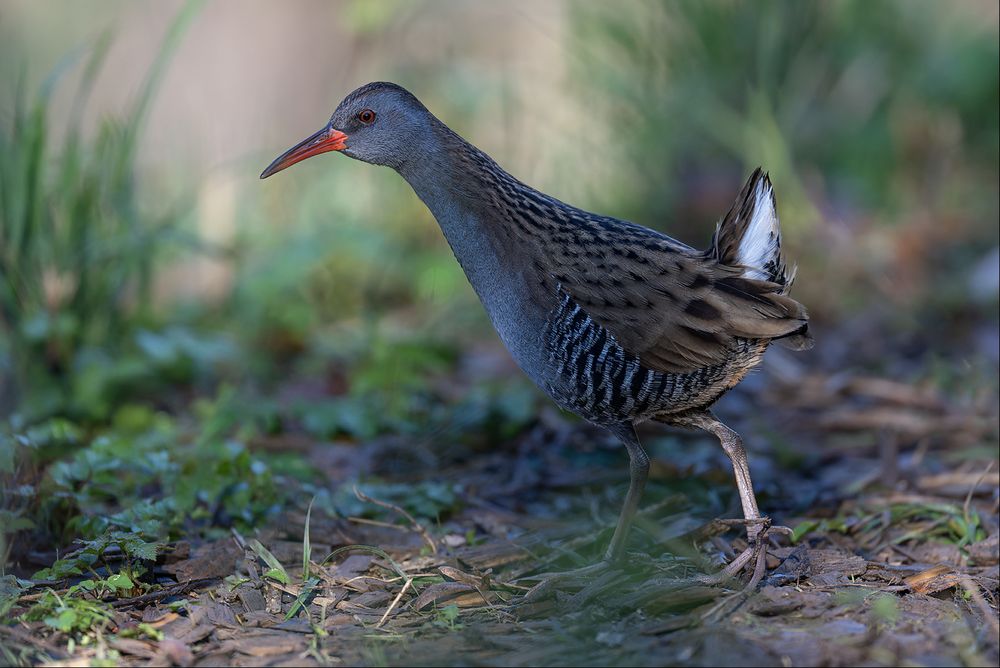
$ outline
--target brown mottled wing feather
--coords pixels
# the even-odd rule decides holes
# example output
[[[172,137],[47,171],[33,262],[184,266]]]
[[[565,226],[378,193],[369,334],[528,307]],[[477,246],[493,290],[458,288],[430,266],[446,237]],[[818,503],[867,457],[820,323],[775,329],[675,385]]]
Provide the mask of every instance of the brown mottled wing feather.
[[[607,329],[627,351],[638,355],[645,366],[662,372],[683,373],[724,362],[733,354],[736,338],[766,340],[804,333],[808,317],[803,306],[785,295],[786,286],[776,282],[746,278],[743,268],[720,263],[717,247],[705,252],[694,251],[657,232],[627,223],[604,226],[601,243],[607,247],[607,270],[599,273],[559,247],[551,249],[556,269],[551,274],[590,317]],[[726,219],[739,215],[749,191],[746,187]],[[725,218],[719,229],[728,224]]]

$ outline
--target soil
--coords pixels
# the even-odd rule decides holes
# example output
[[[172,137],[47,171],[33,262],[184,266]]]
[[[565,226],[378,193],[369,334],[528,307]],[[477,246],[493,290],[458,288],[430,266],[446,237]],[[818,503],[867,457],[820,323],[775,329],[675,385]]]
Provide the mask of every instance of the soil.
[[[771,538],[765,578],[755,590],[745,589],[745,578],[713,583],[707,577],[746,546],[741,531],[711,521],[740,515],[729,462],[710,436],[651,427],[641,431],[653,461],[650,485],[623,564],[564,584],[540,600],[525,602],[524,595],[544,573],[594,564],[610,536],[628,475],[623,451],[604,433],[549,410],[531,429],[489,451],[448,450],[448,455],[413,456],[404,466],[387,466],[399,442],[320,443],[279,435],[254,447],[299,449],[332,481],[369,476],[405,484],[454,482],[461,508],[434,525],[419,522],[374,494],[359,490],[359,501],[380,509],[380,519],[312,514],[308,527],[313,558],[308,580],[302,572],[303,507],[252,537],[236,533],[210,542],[177,541],[155,567],[162,589],[137,598],[113,600],[115,634],[70,655],[42,622],[0,627],[0,643],[33,649],[59,665],[86,662],[115,652],[123,665],[778,665],[998,665],[998,480],[995,403],[949,399],[930,389],[872,377],[812,375],[777,360],[723,401],[717,412],[746,437],[760,505],[777,522],[797,529],[794,542],[784,535]],[[267,567],[251,546],[254,537],[286,567],[291,581],[285,585],[266,575]],[[124,639],[120,630],[153,629]]]

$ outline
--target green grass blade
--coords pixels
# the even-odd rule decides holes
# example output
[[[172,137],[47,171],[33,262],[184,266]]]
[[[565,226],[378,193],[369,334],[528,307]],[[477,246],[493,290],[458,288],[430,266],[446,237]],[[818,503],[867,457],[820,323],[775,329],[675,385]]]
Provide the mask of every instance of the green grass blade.
[[[247,542],[250,547],[261,560],[263,560],[270,570],[264,574],[266,576],[288,585],[291,581],[286,571],[283,566],[270,551],[265,548],[257,539],[253,539]]]
[[[310,567],[311,553],[310,533],[311,511],[316,498],[314,494],[307,509],[305,520],[302,555],[303,559],[303,565],[302,576],[303,580],[308,580]]]
[[[283,619],[288,620],[294,617],[300,608],[304,610],[308,601],[312,596],[320,581],[319,578],[311,578],[303,582],[301,593],[293,602]]]

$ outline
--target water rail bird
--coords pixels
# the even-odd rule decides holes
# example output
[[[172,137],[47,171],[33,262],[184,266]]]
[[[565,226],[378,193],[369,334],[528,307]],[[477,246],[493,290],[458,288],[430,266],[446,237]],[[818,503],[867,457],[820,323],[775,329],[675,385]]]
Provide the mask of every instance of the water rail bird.
[[[812,345],[805,307],[788,296],[794,272],[785,268],[772,185],[760,168],[754,171],[719,224],[708,250],[698,250],[646,227],[572,207],[521,182],[439,120],[412,93],[393,83],[375,82],[360,87],[345,98],[322,129],[279,156],[261,175],[264,179],[306,158],[332,151],[398,171],[433,214],[502,341],[522,370],[563,408],[609,430],[624,444],[630,459],[630,483],[616,528],[604,557],[609,563],[620,557],[648,475],[649,460],[636,435],[635,424],[648,420],[707,431],[717,437],[732,462],[750,545],[723,570],[733,576],[755,562],[753,583],[764,573],[764,539],[770,522],[759,513],[741,437],[712,414],[710,406],[757,365],[771,340],[798,350]]]

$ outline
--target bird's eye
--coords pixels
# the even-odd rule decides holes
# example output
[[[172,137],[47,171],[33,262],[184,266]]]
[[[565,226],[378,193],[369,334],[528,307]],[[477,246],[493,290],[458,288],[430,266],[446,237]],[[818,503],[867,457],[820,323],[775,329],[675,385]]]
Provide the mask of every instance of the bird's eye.
[[[367,125],[373,123],[376,116],[375,112],[370,109],[364,109],[357,113],[356,118],[362,123]]]

